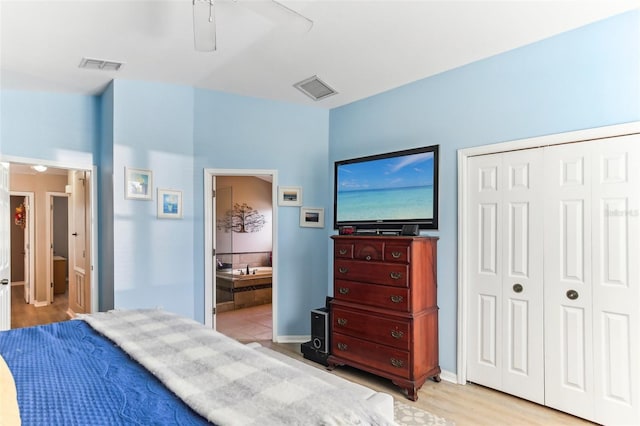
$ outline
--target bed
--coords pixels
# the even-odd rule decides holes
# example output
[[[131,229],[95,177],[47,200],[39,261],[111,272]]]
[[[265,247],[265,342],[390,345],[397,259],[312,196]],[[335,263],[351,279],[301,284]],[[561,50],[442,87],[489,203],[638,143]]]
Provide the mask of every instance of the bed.
[[[205,424],[234,425],[283,425],[312,424],[335,425],[393,425],[393,400],[390,395],[376,392],[262,347],[256,343],[245,345],[190,320],[161,310],[128,310],[86,315],[72,321],[0,332],[0,400],[0,425],[19,424],[21,418],[22,425],[61,424],[117,425],[122,424],[163,425],[200,425]]]

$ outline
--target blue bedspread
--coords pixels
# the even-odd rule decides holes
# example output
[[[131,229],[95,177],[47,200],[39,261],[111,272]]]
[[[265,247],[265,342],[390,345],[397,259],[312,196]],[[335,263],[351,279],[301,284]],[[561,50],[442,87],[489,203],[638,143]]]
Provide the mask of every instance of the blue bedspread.
[[[209,423],[193,411],[143,367],[133,360],[110,341],[95,331],[83,321],[75,320],[46,325],[0,332],[0,353],[8,365],[15,379],[23,425],[198,425]]]

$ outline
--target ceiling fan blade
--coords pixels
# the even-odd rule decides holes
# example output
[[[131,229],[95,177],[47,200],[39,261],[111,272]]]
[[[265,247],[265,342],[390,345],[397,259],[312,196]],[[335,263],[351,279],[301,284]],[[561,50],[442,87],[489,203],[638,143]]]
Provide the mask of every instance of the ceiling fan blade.
[[[194,46],[197,51],[212,52],[216,50],[216,29],[214,0],[193,0],[193,4]]]
[[[289,27],[295,31],[301,33],[310,31],[313,25],[313,21],[296,11],[275,0],[234,0],[235,2],[240,3],[247,8],[273,22]]]

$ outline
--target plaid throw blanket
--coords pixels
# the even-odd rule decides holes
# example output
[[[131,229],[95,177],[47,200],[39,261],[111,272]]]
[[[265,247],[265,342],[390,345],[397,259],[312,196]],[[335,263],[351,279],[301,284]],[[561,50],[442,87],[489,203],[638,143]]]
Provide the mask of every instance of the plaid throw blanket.
[[[114,342],[157,377],[170,389],[197,412],[211,422],[221,425],[386,425],[390,422],[361,400],[353,397],[348,391],[312,376],[210,329],[192,320],[159,310],[127,310],[79,316],[87,323]]]

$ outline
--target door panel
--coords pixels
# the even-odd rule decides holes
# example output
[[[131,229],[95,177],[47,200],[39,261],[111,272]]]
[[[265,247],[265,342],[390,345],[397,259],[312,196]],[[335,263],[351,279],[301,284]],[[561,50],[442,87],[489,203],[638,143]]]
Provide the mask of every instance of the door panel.
[[[640,136],[634,135],[594,143],[592,164],[594,169],[592,177],[593,257],[592,265],[593,273],[594,357],[595,421],[608,424],[640,424],[640,418],[640,319],[638,312],[640,301],[640,169]]]
[[[9,168],[8,164],[0,163],[0,331],[11,329],[11,296],[10,273],[10,226],[11,216],[10,212],[9,175]]]
[[[591,291],[592,282],[588,259],[591,259],[591,194],[590,183],[591,169],[589,159],[588,144],[570,144],[544,148],[545,172],[545,239],[544,243],[545,345],[545,399],[546,405],[587,418],[593,418],[593,377]]]
[[[89,313],[91,309],[90,274],[89,252],[90,244],[90,227],[90,173],[85,171],[73,171],[72,176],[71,215],[71,222],[69,228],[71,235],[70,239],[69,294],[69,309],[75,313]]]
[[[499,174],[503,160],[500,154],[471,158],[469,162],[468,186],[470,190],[469,223],[472,224],[469,257],[470,261],[469,330],[469,353],[467,369],[468,380],[497,389],[502,389],[502,355],[500,351],[502,347],[502,327],[501,316],[502,247],[499,243],[502,237],[502,228],[497,225],[502,222],[500,204],[501,200],[499,182]]]
[[[470,223],[477,224],[471,240],[471,275],[470,279],[471,319],[477,331],[475,336],[469,336],[471,355],[467,367],[469,380],[538,402],[543,402],[542,282],[541,263],[542,238],[535,230],[543,221],[540,209],[541,152],[533,151],[496,154],[470,159]]]
[[[501,243],[504,248],[502,293],[503,301],[503,341],[504,365],[502,390],[515,395],[540,403],[544,401],[543,295],[542,253],[542,234],[537,231],[542,225],[542,152],[538,150],[527,150],[502,154],[504,187],[502,206],[506,222],[502,225],[505,229]]]

